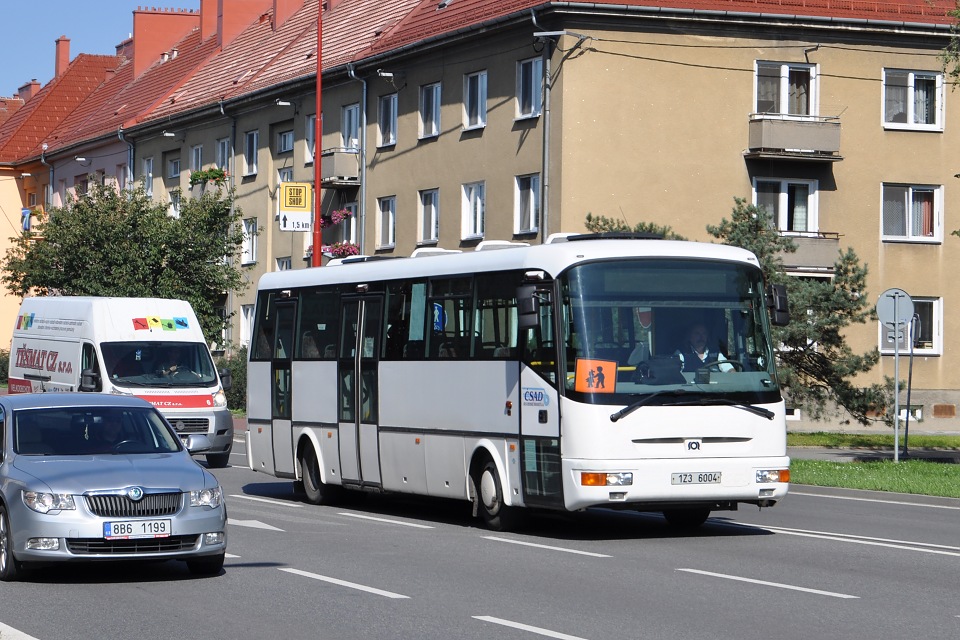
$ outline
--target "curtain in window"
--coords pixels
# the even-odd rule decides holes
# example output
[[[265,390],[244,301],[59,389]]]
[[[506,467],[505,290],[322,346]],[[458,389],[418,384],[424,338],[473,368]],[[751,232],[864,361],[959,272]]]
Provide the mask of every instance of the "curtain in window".
[[[911,235],[921,237],[932,237],[934,234],[934,211],[933,192],[929,191],[914,191],[911,209]]]
[[[779,208],[780,182],[758,181],[756,187],[757,194],[756,199],[757,206],[766,210],[772,216],[772,225],[776,228],[780,227],[779,218]]]
[[[917,77],[914,84],[914,123],[921,124],[935,124],[936,79],[928,77]]]
[[[809,186],[805,184],[789,184],[787,189],[788,207],[788,214],[787,229],[791,231],[800,232],[809,231],[808,218]]]
[[[886,71],[885,76],[885,94],[884,121],[892,123],[906,123],[908,107],[908,74],[903,72]]]
[[[882,224],[884,236],[906,236],[906,211],[907,187],[886,185],[883,189]]]
[[[758,67],[757,84],[757,104],[756,109],[758,113],[780,113],[779,89],[780,85],[780,70],[779,65],[774,66],[762,65]]]
[[[790,68],[789,73],[789,104],[788,113],[798,115],[810,115],[810,99],[811,77],[810,69],[806,68]]]

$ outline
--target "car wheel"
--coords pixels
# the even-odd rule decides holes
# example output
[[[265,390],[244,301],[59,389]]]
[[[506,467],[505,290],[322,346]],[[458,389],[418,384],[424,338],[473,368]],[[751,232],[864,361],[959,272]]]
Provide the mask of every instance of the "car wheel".
[[[492,460],[487,460],[476,475],[474,482],[476,490],[475,500],[477,501],[478,513],[488,528],[497,531],[506,531],[516,528],[520,522],[521,517],[519,508],[505,506],[502,488],[496,465]]]
[[[230,451],[216,454],[210,454],[206,455],[207,464],[209,468],[225,468],[228,464],[230,455]]]
[[[218,555],[191,560],[187,560],[187,565],[190,572],[195,575],[202,575],[209,576],[219,574],[223,567],[225,556],[226,554],[222,553]]]
[[[4,505],[0,504],[0,581],[8,582],[17,580],[21,574],[22,566],[20,562],[16,560],[13,554],[13,544],[12,533],[6,508]]]

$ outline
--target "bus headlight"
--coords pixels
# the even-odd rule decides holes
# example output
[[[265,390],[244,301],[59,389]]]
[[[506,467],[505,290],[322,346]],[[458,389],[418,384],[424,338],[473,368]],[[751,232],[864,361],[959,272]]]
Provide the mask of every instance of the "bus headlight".
[[[756,470],[756,481],[758,484],[767,483],[789,483],[790,479],[790,473],[789,469],[777,469],[773,470]]]
[[[633,472],[598,473],[600,472],[581,472],[581,486],[628,486],[633,484]]]
[[[227,407],[227,399],[225,394],[222,389],[218,389],[218,390],[213,396],[213,403],[215,408],[223,408]]]

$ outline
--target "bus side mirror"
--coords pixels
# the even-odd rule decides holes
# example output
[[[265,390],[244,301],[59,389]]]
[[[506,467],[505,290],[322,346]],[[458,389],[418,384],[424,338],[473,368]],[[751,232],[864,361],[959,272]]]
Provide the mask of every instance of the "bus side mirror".
[[[229,391],[232,387],[232,372],[229,368],[225,368],[221,370],[220,369],[219,374],[223,391]]]
[[[79,390],[82,392],[96,392],[100,386],[99,374],[96,369],[85,369],[81,371]]]
[[[539,300],[536,295],[536,287],[532,285],[517,287],[518,325],[520,329],[526,329],[538,326],[539,320]]]
[[[784,326],[788,324],[790,320],[787,294],[785,285],[781,284],[773,284],[768,286],[766,294],[766,303],[770,316],[772,324],[776,326]]]

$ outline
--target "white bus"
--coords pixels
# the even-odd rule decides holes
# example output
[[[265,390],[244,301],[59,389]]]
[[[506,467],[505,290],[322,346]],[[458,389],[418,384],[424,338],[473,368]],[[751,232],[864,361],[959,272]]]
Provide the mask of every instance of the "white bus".
[[[786,300],[781,288],[765,288],[755,255],[724,245],[573,234],[544,244],[405,258],[358,258],[322,268],[270,273],[260,279],[248,368],[248,464],[253,470],[290,480],[315,505],[334,500],[345,489],[438,496],[466,500],[491,529],[507,528],[522,507],[571,511],[599,507],[662,512],[672,525],[699,526],[713,510],[735,510],[740,502],[769,507],[787,495],[789,478],[784,405],[775,370],[770,315],[786,323]],[[705,364],[681,363],[677,350],[693,323],[708,327],[716,357]]]

